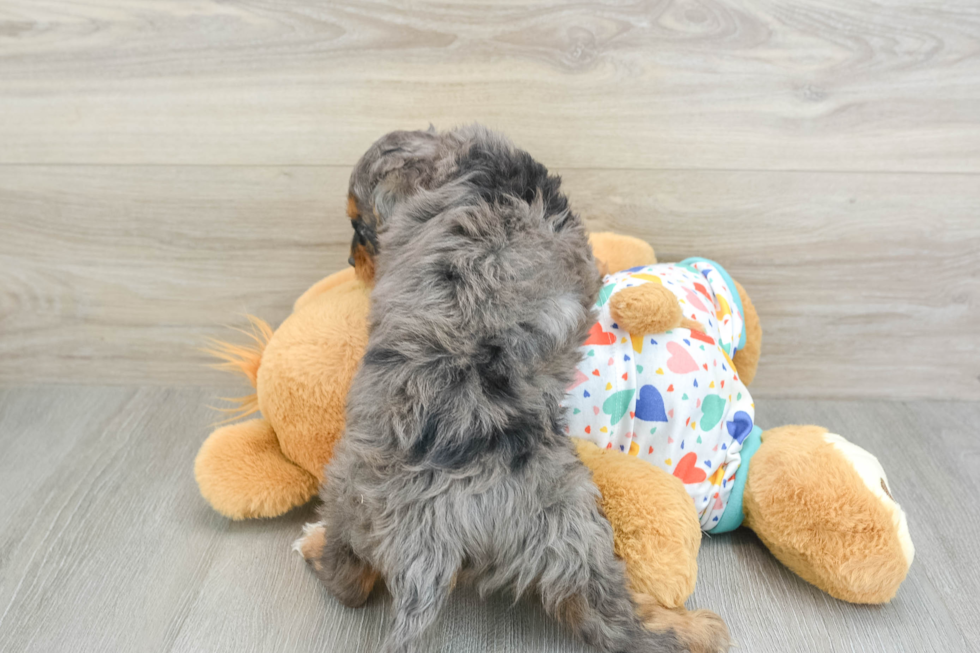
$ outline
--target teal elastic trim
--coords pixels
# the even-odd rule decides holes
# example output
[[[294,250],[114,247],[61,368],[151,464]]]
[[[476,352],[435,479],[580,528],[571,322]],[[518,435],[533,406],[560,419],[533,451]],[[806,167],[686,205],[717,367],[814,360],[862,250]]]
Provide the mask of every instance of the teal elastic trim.
[[[740,452],[740,463],[726,507],[718,523],[707,532],[711,534],[718,534],[732,531],[738,528],[744,520],[743,503],[743,494],[749,471],[750,459],[760,447],[762,430],[758,426],[754,426],[752,431],[743,442]]]
[[[743,320],[743,324],[737,346],[738,351],[744,349],[747,337],[747,332],[745,326],[745,314],[739,293],[733,279],[723,267],[716,262],[702,257],[690,257],[680,262],[680,265],[689,266],[694,263],[703,262],[711,265],[721,274],[733,296],[733,300]]]

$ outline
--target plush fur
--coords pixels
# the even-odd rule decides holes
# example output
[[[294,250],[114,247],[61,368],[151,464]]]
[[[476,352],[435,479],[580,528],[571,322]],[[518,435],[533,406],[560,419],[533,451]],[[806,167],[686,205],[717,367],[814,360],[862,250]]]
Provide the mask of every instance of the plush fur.
[[[233,519],[276,516],[293,507],[304,504],[314,496],[323,473],[323,469],[343,431],[346,396],[367,344],[368,289],[349,269],[322,280],[296,301],[293,313],[274,333],[259,320],[252,320],[258,332],[251,348],[217,343],[213,350],[220,355],[225,367],[239,371],[257,388],[255,394],[237,400],[242,408],[232,411],[242,416],[261,410],[262,418],[221,427],[206,440],[195,461],[195,475],[202,494],[221,514]]]
[[[215,431],[202,446],[195,463],[195,476],[201,492],[219,512],[235,519],[241,519],[279,514],[293,507],[307,502],[316,491],[319,481],[317,477],[283,456],[281,444],[271,424],[266,419],[253,419],[242,423],[223,427]]]
[[[822,427],[789,425],[767,431],[763,435],[763,444],[752,460],[743,498],[746,522],[781,562],[805,579],[839,599],[856,603],[883,603],[891,599],[904,579],[910,562],[905,556],[891,514],[868,489],[847,459],[821,436],[827,431]],[[787,478],[793,479],[793,492],[787,492]]]
[[[598,269],[603,276],[638,266],[657,264],[657,260],[652,246],[642,240],[607,232],[593,234],[590,239]]]
[[[390,653],[414,650],[437,618],[459,575],[471,576],[482,593],[506,589],[518,594],[535,589],[549,612],[567,622],[585,640],[603,651],[717,651],[727,647],[727,632],[715,616],[671,613],[669,621],[653,610],[645,614],[648,630],[638,618],[621,561],[614,556],[612,529],[598,506],[599,493],[565,435],[561,403],[590,324],[600,282],[584,228],[559,191],[559,179],[500,136],[476,127],[439,134],[432,131],[390,134],[369,150],[352,175],[351,192],[360,218],[371,214],[373,239],[354,247],[376,251],[369,346],[349,394],[346,431],[326,472],[319,520],[300,545],[322,582],[341,601],[354,607],[365,602],[378,573],[392,591],[395,615],[382,650]],[[323,547],[306,546],[310,538],[322,539]]]
[[[610,311],[613,318],[633,333],[644,334],[657,334],[682,324],[683,317],[680,305],[672,291],[659,284],[644,284],[620,290],[613,295],[610,301]]]
[[[632,589],[637,593],[648,596],[666,608],[683,608],[684,603],[694,590],[697,574],[697,556],[701,539],[700,525],[683,483],[680,479],[654,466],[616,451],[601,449],[591,442],[575,439],[576,446],[580,459],[593,471],[593,480],[602,491],[601,506],[615,529],[615,554],[624,561]],[[650,505],[655,499],[656,509],[642,510],[637,506]]]

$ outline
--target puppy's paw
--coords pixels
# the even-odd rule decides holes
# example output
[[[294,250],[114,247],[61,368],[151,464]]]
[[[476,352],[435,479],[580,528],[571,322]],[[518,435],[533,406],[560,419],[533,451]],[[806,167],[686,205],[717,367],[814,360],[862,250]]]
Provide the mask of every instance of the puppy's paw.
[[[688,611],[684,608],[665,608],[648,595],[634,595],[639,615],[648,629],[655,632],[672,631],[683,650],[693,653],[726,653],[732,645],[728,629],[719,615],[708,610]]]
[[[298,553],[310,564],[316,569],[319,570],[321,566],[321,560],[326,541],[325,526],[320,522],[306,524],[303,529],[303,536],[295,541],[291,548]]]
[[[305,524],[303,532],[303,536],[294,542],[292,548],[300,554],[313,569],[315,574],[331,594],[347,607],[355,608],[360,607],[367,601],[379,575],[368,564],[355,555],[349,547],[337,546],[335,541],[328,548],[326,526],[321,522]]]
[[[728,652],[732,644],[727,626],[718,614],[708,610],[698,610],[685,613],[689,624],[683,629],[677,629],[678,636],[681,641],[686,643],[692,653],[724,653]]]

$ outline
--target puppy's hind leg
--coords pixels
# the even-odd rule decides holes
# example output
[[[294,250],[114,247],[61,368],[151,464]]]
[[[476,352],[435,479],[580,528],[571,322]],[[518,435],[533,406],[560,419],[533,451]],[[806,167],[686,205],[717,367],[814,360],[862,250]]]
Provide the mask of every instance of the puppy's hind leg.
[[[692,653],[723,653],[729,650],[731,642],[727,626],[718,615],[708,610],[687,611],[683,606],[679,608],[670,608],[662,606],[652,597],[644,595],[634,595],[640,616],[647,628],[655,632],[673,631]]]
[[[729,648],[728,630],[718,616],[708,611],[689,612],[668,610],[656,605],[645,605],[640,613],[630,593],[623,563],[614,554],[611,528],[595,504],[594,495],[587,495],[579,506],[573,499],[567,507],[567,524],[575,524],[575,528],[561,529],[560,535],[547,544],[554,554],[548,557],[538,584],[546,609],[571,626],[587,642],[604,652],[653,653],[722,653]]]
[[[665,631],[656,634],[645,629],[637,614],[627,589],[625,573],[615,560],[604,560],[604,554],[593,551],[588,555],[591,559],[582,566],[568,565],[569,560],[551,559],[538,584],[545,608],[557,618],[572,628],[581,639],[604,653],[680,653],[685,650],[673,632]]]
[[[386,568],[386,582],[393,598],[393,624],[381,649],[382,653],[413,653],[417,651],[427,632],[437,620],[453,587],[459,566],[458,561],[439,549],[438,543],[430,540],[421,544],[422,550],[413,551],[411,546],[404,546],[405,557]]]
[[[293,548],[303,556],[332,595],[345,605],[352,608],[361,607],[367,600],[379,574],[353,552],[351,547],[339,533],[328,531],[325,522],[306,524],[303,537],[295,542]]]

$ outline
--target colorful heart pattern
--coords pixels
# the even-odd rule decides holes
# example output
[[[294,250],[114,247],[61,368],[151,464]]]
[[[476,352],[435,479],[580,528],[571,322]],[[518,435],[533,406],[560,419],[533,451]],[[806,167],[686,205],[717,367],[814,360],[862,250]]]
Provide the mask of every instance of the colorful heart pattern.
[[[647,384],[641,387],[636,403],[635,412],[635,417],[643,421],[656,422],[669,422],[665,409],[663,397],[655,386]]]
[[[570,391],[577,387],[588,380],[588,378],[580,369],[576,369],[573,381],[571,385],[570,384],[566,391]]]
[[[605,414],[610,416],[611,423],[615,425],[620,422],[625,415],[629,410],[630,404],[636,390],[629,389],[616,392],[609,396],[603,404],[602,410]]]
[[[673,475],[681,479],[686,484],[694,484],[703,482],[707,478],[707,474],[704,470],[697,467],[697,462],[698,458],[696,452],[689,452],[682,457],[673,470]]]
[[[754,427],[752,398],[732,367],[731,358],[741,337],[742,319],[739,304],[727,286],[726,276],[716,264],[696,259],[690,262],[649,266],[608,276],[604,283],[597,322],[592,325],[582,351],[583,361],[575,372],[565,403],[569,435],[587,438],[603,448],[635,456],[678,476],[685,484],[696,505],[703,528],[713,527],[723,512],[740,459],[741,444]],[[631,334],[610,317],[609,300],[620,288],[648,283],[655,279],[676,296],[685,315],[704,327],[704,331],[677,328],[660,334]]]
[[[715,428],[721,420],[725,410],[727,403],[726,399],[716,394],[710,394],[704,398],[701,407],[702,414],[700,422],[702,430],[707,432]]]
[[[670,355],[667,361],[667,365],[668,369],[676,374],[687,374],[698,370],[699,366],[687,349],[681,344],[675,341],[670,341],[665,344]]]
[[[584,345],[610,345],[616,342],[617,337],[614,333],[603,331],[601,324],[597,322],[593,325],[585,342]]]

